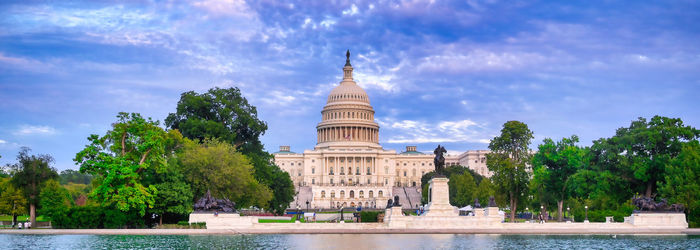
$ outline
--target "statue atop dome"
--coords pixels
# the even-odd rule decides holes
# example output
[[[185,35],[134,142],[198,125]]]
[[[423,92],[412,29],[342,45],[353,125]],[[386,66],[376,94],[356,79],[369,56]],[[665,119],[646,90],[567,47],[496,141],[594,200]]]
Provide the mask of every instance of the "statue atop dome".
[[[349,48],[346,52],[346,62],[345,66],[351,66],[349,56],[350,58],[350,55]]]

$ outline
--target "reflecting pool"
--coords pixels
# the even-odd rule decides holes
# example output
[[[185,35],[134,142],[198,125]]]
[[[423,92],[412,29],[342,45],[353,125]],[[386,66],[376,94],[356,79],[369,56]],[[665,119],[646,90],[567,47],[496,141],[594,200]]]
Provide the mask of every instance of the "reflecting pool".
[[[618,235],[614,237],[610,235],[488,235],[422,234],[335,234],[313,235],[309,234],[287,235],[151,235],[144,236],[136,235],[10,235],[0,234],[0,249],[161,249],[312,249],[474,249],[700,249],[700,236],[644,236]]]

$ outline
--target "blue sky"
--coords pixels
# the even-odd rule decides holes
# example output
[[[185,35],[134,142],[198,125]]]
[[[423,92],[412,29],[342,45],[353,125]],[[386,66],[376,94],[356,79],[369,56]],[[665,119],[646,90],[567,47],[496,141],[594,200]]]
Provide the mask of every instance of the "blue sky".
[[[534,147],[546,137],[557,139],[575,134],[588,146],[593,140],[613,135],[616,128],[627,126],[634,118],[660,115],[682,118],[686,124],[698,127],[700,116],[700,4],[696,1],[363,1],[305,1],[293,2],[222,0],[188,1],[82,1],[2,1],[0,7],[0,165],[14,162],[20,146],[32,147],[34,153],[53,154],[58,169],[77,168],[71,160],[93,133],[104,134],[119,111],[136,112],[162,121],[176,106],[180,93],[191,90],[202,92],[213,87],[239,87],[270,127],[261,140],[272,153],[281,145],[290,145],[297,153],[315,145],[315,127],[329,91],[340,81],[346,48],[351,50],[356,81],[368,92],[380,127],[380,142],[387,148],[402,151],[405,145],[418,145],[419,150],[428,151],[441,142],[451,153],[487,148],[488,140],[497,135],[503,123],[511,119],[525,122],[535,134]]]

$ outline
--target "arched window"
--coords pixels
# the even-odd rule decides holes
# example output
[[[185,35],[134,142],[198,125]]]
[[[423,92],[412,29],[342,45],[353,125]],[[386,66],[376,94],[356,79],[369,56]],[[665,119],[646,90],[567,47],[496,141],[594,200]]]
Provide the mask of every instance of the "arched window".
[[[330,184],[334,184],[334,179],[330,179]]]
[[[373,191],[370,190],[368,193],[368,197],[371,198],[373,198]]]
[[[407,176],[407,172],[408,171],[404,170],[403,175],[405,178]]]
[[[330,196],[331,194],[331,198],[335,198],[335,191],[331,191]]]
[[[344,198],[345,194],[345,192],[341,190],[340,193],[340,198]]]
[[[381,191],[378,191],[378,197],[383,197],[383,191],[379,190]]]
[[[331,167],[330,168],[330,172],[329,173],[330,175],[334,175],[334,170],[333,169],[335,168]]]
[[[321,191],[321,198],[325,198],[325,193],[326,195],[325,191]]]
[[[352,198],[354,198],[354,192],[352,189],[349,193],[349,197]]]
[[[367,167],[367,175],[371,175],[371,168],[369,167]]]
[[[364,191],[359,191],[359,198],[364,198]]]

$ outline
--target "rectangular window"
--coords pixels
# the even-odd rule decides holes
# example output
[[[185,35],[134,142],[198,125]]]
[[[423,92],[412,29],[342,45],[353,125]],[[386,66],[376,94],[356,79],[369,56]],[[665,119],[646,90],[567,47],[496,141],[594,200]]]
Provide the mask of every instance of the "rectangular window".
[[[312,184],[315,184],[315,179],[312,179]]]

